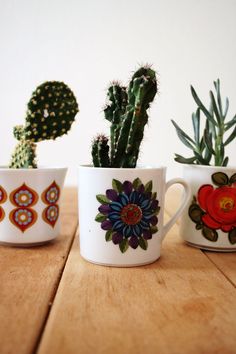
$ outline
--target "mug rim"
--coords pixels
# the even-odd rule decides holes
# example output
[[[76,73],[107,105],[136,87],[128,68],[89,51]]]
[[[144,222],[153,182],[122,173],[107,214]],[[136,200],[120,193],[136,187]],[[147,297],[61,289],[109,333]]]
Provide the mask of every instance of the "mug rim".
[[[45,171],[64,171],[68,170],[68,167],[62,166],[54,166],[40,165],[39,167],[35,168],[9,168],[9,167],[5,165],[1,165],[0,168],[0,173],[2,172],[9,173],[14,173],[16,174],[20,172],[27,173],[35,173]]]
[[[91,164],[82,164],[77,167],[80,169],[94,170],[109,171],[118,171],[116,170],[125,171],[132,171],[136,170],[140,171],[157,170],[166,170],[167,168],[166,166],[158,165],[153,166],[151,165],[138,165],[138,166],[133,168],[113,167],[95,167]]]

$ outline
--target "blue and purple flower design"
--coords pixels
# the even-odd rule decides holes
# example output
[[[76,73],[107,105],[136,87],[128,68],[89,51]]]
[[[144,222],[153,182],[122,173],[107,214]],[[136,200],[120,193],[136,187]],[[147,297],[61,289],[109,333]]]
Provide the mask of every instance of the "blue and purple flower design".
[[[101,194],[96,196],[99,203],[102,204],[98,207],[99,212],[94,220],[101,223],[101,228],[106,231],[105,237],[106,241],[112,241],[115,245],[119,245],[120,250],[122,253],[126,252],[129,246],[135,250],[138,246],[147,251],[148,245],[148,240],[152,239],[152,235],[156,233],[158,230],[157,226],[158,220],[157,216],[160,210],[159,203],[156,198],[157,194],[152,192],[153,185],[151,180],[144,185],[140,179],[136,178],[133,182],[127,181],[122,183],[114,178],[112,182],[112,189],[107,189],[105,195]]]

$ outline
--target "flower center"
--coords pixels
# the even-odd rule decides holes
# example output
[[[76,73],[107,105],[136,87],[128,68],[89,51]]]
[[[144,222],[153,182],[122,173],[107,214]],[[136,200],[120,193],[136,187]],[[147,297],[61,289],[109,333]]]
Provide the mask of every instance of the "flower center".
[[[142,211],[140,207],[135,204],[129,204],[125,206],[124,206],[121,211],[121,219],[124,223],[129,225],[133,225],[138,224],[142,217]]]
[[[232,198],[228,197],[223,197],[220,201],[220,207],[223,211],[227,212],[232,210],[234,207],[234,200]]]

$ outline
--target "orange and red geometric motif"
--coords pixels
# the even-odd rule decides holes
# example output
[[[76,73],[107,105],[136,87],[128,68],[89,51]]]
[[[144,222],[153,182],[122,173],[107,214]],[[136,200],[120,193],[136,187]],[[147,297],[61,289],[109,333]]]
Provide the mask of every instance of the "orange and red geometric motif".
[[[60,197],[60,189],[56,182],[55,181],[43,192],[41,197],[43,202],[47,205],[48,205],[44,210],[42,214],[42,219],[52,227],[54,227],[58,219],[59,215],[59,207],[57,203]]]
[[[9,217],[10,221],[18,228],[23,232],[34,224],[37,220],[38,216],[36,211],[31,208],[33,206],[37,203],[38,199],[38,195],[36,191],[35,191],[29,187],[24,183],[24,184],[10,193],[10,202],[17,207],[11,211]]]
[[[0,188],[0,204],[3,204],[7,199],[7,193],[3,187],[1,185]],[[5,212],[4,210],[0,205],[0,221],[2,221],[3,220],[5,216]]]

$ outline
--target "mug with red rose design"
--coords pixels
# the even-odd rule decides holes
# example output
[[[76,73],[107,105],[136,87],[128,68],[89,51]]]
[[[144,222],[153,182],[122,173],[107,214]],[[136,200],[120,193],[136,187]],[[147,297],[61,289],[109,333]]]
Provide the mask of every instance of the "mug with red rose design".
[[[189,186],[183,179],[175,178],[166,183],[166,167],[148,168],[100,168],[88,166],[79,166],[79,217],[80,239],[80,252],[83,258],[93,263],[110,266],[127,267],[142,265],[156,261],[160,256],[162,240],[181,214],[191,195]],[[174,216],[163,226],[165,191],[176,182],[184,186],[184,198]]]
[[[196,165],[185,165],[183,175],[190,185],[192,192],[192,198],[181,218],[180,231],[181,237],[190,245],[204,249],[219,251],[236,251],[236,169],[229,167],[219,167]]]

